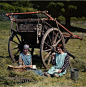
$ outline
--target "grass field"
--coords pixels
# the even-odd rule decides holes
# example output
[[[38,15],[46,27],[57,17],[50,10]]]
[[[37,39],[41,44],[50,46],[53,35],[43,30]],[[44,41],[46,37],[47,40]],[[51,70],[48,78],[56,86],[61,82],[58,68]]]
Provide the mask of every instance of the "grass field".
[[[7,66],[11,64],[12,62],[9,56],[8,51],[8,42],[10,35],[10,22],[8,21],[0,21],[0,85],[1,87],[4,86],[12,86],[17,87],[15,86],[23,87],[21,86],[31,87],[29,86],[36,87],[50,87],[65,86],[65,87],[68,86],[86,86],[86,77],[85,79],[86,75],[86,32],[77,32],[79,31],[71,32],[75,35],[81,35],[79,36],[83,38],[83,40],[82,41],[78,39],[70,39],[68,43],[66,45],[67,50],[75,56],[75,60],[73,60],[70,56],[71,62],[72,67],[78,68],[79,70],[79,79],[76,81],[70,79],[70,71],[68,70],[67,74],[59,78],[53,77],[52,78],[50,77],[48,78],[44,76],[42,77],[34,76],[35,78],[36,79],[31,82],[25,83],[12,83],[12,81],[8,80],[10,81],[7,81],[4,79],[7,75],[8,77],[9,71],[7,70]],[[81,24],[79,24],[75,25],[73,21],[72,26],[76,27],[80,27],[84,29],[86,28],[85,24],[84,26]],[[35,49],[35,54],[39,55],[38,54],[38,52],[36,52],[37,50]],[[37,67],[43,71],[46,70],[44,69]]]

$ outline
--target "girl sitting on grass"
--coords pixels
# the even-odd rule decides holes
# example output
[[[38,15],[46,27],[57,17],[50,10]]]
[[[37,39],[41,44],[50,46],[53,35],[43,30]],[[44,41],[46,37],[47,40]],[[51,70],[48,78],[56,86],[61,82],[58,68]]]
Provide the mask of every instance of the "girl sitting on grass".
[[[23,50],[22,54],[21,52],[19,56],[19,61],[23,61],[27,70],[31,70],[35,72],[37,74],[41,76],[43,76],[43,74],[41,70],[35,69],[34,71],[32,63],[31,54],[28,53],[29,47],[30,46],[26,44],[25,46],[24,44]],[[19,66],[22,67],[22,62],[19,62]]]
[[[52,75],[55,77],[63,76],[66,72],[66,69],[69,63],[69,57],[66,52],[65,54],[63,50],[65,49],[63,49],[63,45],[62,44],[58,44],[57,47],[57,51],[59,52],[55,55],[52,55],[52,63],[55,65],[51,67],[48,71],[44,73],[45,76],[50,77]]]

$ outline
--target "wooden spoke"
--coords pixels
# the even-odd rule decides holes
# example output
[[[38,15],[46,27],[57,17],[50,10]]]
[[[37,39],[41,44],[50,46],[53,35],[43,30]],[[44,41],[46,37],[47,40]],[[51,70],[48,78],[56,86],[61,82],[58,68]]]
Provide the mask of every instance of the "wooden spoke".
[[[20,44],[14,41],[11,41],[17,44]]]
[[[62,40],[62,36],[56,43],[55,45],[54,43],[54,46],[58,46],[56,45]]]
[[[61,38],[60,34],[59,36],[58,34],[58,38]]]
[[[18,50],[14,55],[18,54],[20,50]]]
[[[46,61],[49,56],[51,53],[50,51],[45,57],[43,61]]]
[[[52,42],[50,36],[48,35],[49,40],[51,45],[53,44],[51,44]]]
[[[51,48],[51,46],[45,42],[44,42],[47,46]]]
[[[51,60],[51,56],[50,56],[48,61],[48,65],[49,65]]]
[[[43,50],[47,52],[50,51],[52,50],[50,49],[46,49],[48,50]]]
[[[54,31],[53,29],[52,38],[52,46],[54,43]]]
[[[17,40],[18,38],[19,44],[21,42],[18,36],[16,34]]]
[[[21,41],[24,42],[24,40],[21,36]]]
[[[58,32],[55,37],[54,44],[56,42],[59,32]]]
[[[18,49],[18,47],[16,47],[10,50]]]

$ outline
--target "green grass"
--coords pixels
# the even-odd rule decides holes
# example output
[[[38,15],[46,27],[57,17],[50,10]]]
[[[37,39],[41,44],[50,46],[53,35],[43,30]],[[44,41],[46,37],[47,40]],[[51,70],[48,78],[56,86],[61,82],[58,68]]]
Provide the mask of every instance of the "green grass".
[[[86,21],[86,17],[76,18],[78,17],[71,17],[70,20],[77,21]],[[61,21],[65,21],[65,17],[61,15],[61,17],[60,15],[57,19]]]
[[[71,24],[71,26],[81,28],[86,29],[86,21],[73,21],[72,19]]]
[[[70,56],[71,62],[72,67],[75,67],[79,69],[79,79],[76,81],[71,80],[70,77],[70,71],[68,70],[67,74],[59,78],[53,77],[51,78],[50,76],[49,78],[44,76],[43,77],[39,82],[40,77],[36,76],[34,76],[37,81],[34,80],[28,83],[15,83],[15,84],[11,81],[8,80],[7,82],[4,78],[8,76],[11,73],[7,70],[7,66],[11,64],[12,62],[9,56],[8,51],[8,41],[10,36],[9,34],[10,26],[10,22],[8,21],[9,22],[5,21],[0,21],[0,86],[12,86],[16,87],[17,86],[22,86],[20,87],[24,86],[39,87],[44,87],[65,86],[65,87],[68,86],[86,86],[86,72],[81,72],[85,69],[83,68],[86,68],[86,33],[77,32],[73,32],[74,35],[80,35],[83,39],[82,41],[78,39],[70,39],[68,43],[67,42],[66,47],[68,51],[68,52],[72,53],[76,58],[74,61]],[[35,54],[39,55],[38,49],[35,49],[34,55]],[[46,69],[43,69],[39,67],[37,67],[43,71]],[[81,28],[83,26],[82,24]],[[78,24],[77,26],[79,26]],[[32,78],[33,80],[33,77]]]

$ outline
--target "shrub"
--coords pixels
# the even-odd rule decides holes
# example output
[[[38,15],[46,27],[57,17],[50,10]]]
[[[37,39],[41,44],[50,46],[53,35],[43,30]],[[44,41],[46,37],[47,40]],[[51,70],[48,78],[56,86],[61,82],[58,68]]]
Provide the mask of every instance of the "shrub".
[[[17,10],[19,12],[26,12],[26,9],[22,7],[17,7],[16,11]]]
[[[13,6],[7,3],[0,3],[0,10],[3,10],[7,12],[29,12],[36,11],[36,9],[28,7],[23,7]]]
[[[26,8],[26,12],[30,12],[37,11],[37,9],[31,8]]]
[[[4,10],[8,12],[10,11],[14,12],[15,10],[14,6],[10,5],[6,3],[0,3],[0,10]]]

